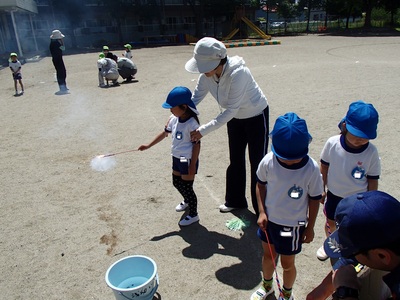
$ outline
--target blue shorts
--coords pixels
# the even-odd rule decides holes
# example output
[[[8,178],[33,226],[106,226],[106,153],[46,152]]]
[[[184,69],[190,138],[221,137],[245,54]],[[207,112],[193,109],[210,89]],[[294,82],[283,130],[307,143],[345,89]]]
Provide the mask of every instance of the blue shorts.
[[[22,77],[21,73],[16,73],[18,74],[12,74],[14,80],[21,80],[22,78]]]
[[[344,198],[335,195],[328,191],[327,193],[326,200],[324,206],[324,211],[327,218],[327,219],[331,220],[335,220],[335,213],[338,203]]]
[[[273,244],[277,253],[283,255],[294,255],[300,253],[302,249],[302,236],[305,230],[305,226],[298,226],[292,227],[279,225],[268,220],[267,227],[267,232],[269,239],[270,244]],[[258,237],[264,242],[268,243],[265,233],[259,228],[257,232]]]
[[[178,172],[182,175],[186,175],[189,173],[188,170],[190,162],[190,159],[180,158],[180,159],[173,156],[172,168],[173,170]],[[197,160],[195,174],[197,174],[197,172],[199,164],[199,160]]]

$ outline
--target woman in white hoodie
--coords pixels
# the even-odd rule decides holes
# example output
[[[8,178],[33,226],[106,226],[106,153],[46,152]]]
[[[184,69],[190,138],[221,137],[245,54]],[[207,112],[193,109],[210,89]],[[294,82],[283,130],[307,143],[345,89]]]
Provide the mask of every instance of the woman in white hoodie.
[[[186,63],[185,68],[188,72],[200,74],[192,99],[196,106],[202,101],[209,92],[213,96],[220,106],[220,113],[213,119],[207,123],[202,125],[195,131],[191,135],[193,141],[197,141],[207,134],[227,124],[229,143],[230,164],[226,172],[226,188],[225,203],[219,206],[220,212],[228,212],[238,208],[248,208],[245,192],[246,188],[246,173],[245,152],[248,145],[249,158],[251,167],[251,195],[253,208],[258,216],[258,209],[255,189],[256,185],[256,171],[259,163],[267,152],[269,129],[269,110],[267,100],[242,58],[238,56],[228,57],[225,45],[214,38],[206,37],[196,43],[193,57]]]

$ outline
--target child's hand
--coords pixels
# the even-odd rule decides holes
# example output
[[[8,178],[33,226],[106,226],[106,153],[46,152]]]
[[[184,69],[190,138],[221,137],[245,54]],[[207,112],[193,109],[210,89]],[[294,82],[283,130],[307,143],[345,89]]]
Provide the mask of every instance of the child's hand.
[[[195,175],[196,169],[196,164],[192,163],[192,160],[191,162],[188,169],[188,175]]]
[[[320,201],[321,204],[324,205],[326,197],[326,192],[323,192],[322,195],[322,197]]]
[[[265,213],[266,212],[260,212],[257,222],[258,225],[262,231],[266,231],[267,224],[268,222],[268,218]]]
[[[142,151],[146,150],[150,148],[149,145],[140,145],[138,148],[139,151]]]
[[[313,241],[315,234],[313,228],[307,227],[306,227],[304,232],[303,235],[302,240],[303,238],[303,243],[309,243]]]

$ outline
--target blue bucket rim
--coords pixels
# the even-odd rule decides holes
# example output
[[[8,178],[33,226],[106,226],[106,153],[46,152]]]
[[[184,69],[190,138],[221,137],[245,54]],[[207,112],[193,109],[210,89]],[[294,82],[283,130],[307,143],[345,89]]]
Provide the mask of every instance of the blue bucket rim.
[[[108,269],[105,275],[105,279],[108,286],[113,289],[117,291],[127,292],[130,291],[139,289],[143,287],[149,283],[150,282],[154,280],[156,281],[156,286],[158,283],[157,265],[155,262],[152,258],[142,255],[132,255],[120,259],[112,264]],[[144,258],[148,260],[153,264],[154,268],[153,274],[152,274],[151,278],[141,285],[133,288],[121,288],[117,287],[112,284],[111,283],[108,278],[110,272],[113,267],[122,261],[126,260],[132,258]]]

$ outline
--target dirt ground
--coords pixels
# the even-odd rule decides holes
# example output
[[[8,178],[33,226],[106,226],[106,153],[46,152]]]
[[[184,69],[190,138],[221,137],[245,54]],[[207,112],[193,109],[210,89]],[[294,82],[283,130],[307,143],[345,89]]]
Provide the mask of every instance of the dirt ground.
[[[116,166],[109,171],[97,172],[89,164],[96,155],[130,150],[150,140],[162,130],[170,112],[160,107],[166,96],[174,86],[183,85],[193,89],[198,76],[184,71],[184,64],[192,55],[193,45],[133,49],[134,60],[138,67],[137,82],[106,89],[98,88],[96,64],[97,53],[64,56],[67,72],[67,83],[71,93],[67,95],[54,95],[58,89],[50,57],[23,65],[24,95],[16,98],[9,68],[0,71],[1,193],[1,212],[0,263],[1,267],[0,290],[3,299],[114,299],[113,290],[105,283],[105,273],[111,264],[126,256],[140,254],[153,258],[157,262],[160,284],[155,298],[164,300],[189,299],[248,299],[261,280],[261,244],[256,235],[255,215],[252,208],[225,214],[219,213],[218,206],[224,202],[225,172],[228,162],[226,126],[202,138],[199,173],[195,180],[200,222],[185,228],[177,226],[182,214],[175,212],[175,207],[181,200],[171,183],[170,139],[146,151],[115,155]],[[351,102],[361,99],[374,104],[380,114],[378,138],[372,142],[378,147],[382,161],[381,189],[400,199],[398,165],[399,160],[400,104],[400,37],[336,37],[311,35],[294,37],[280,37],[281,45],[260,46],[228,49],[229,56],[242,55],[270,103],[270,129],[279,115],[293,110],[306,120],[313,139],[309,154],[317,160],[326,140],[338,132],[337,125]],[[316,236],[313,243],[305,245],[296,260],[298,274],[294,289],[296,299],[302,299],[329,272],[329,262],[319,262],[314,254],[324,239],[322,208],[315,227]],[[216,103],[209,95],[199,106],[201,122],[205,123],[220,112]],[[230,231],[224,224],[236,216],[251,220],[251,226],[243,231]],[[112,51],[120,55],[124,49]]]

